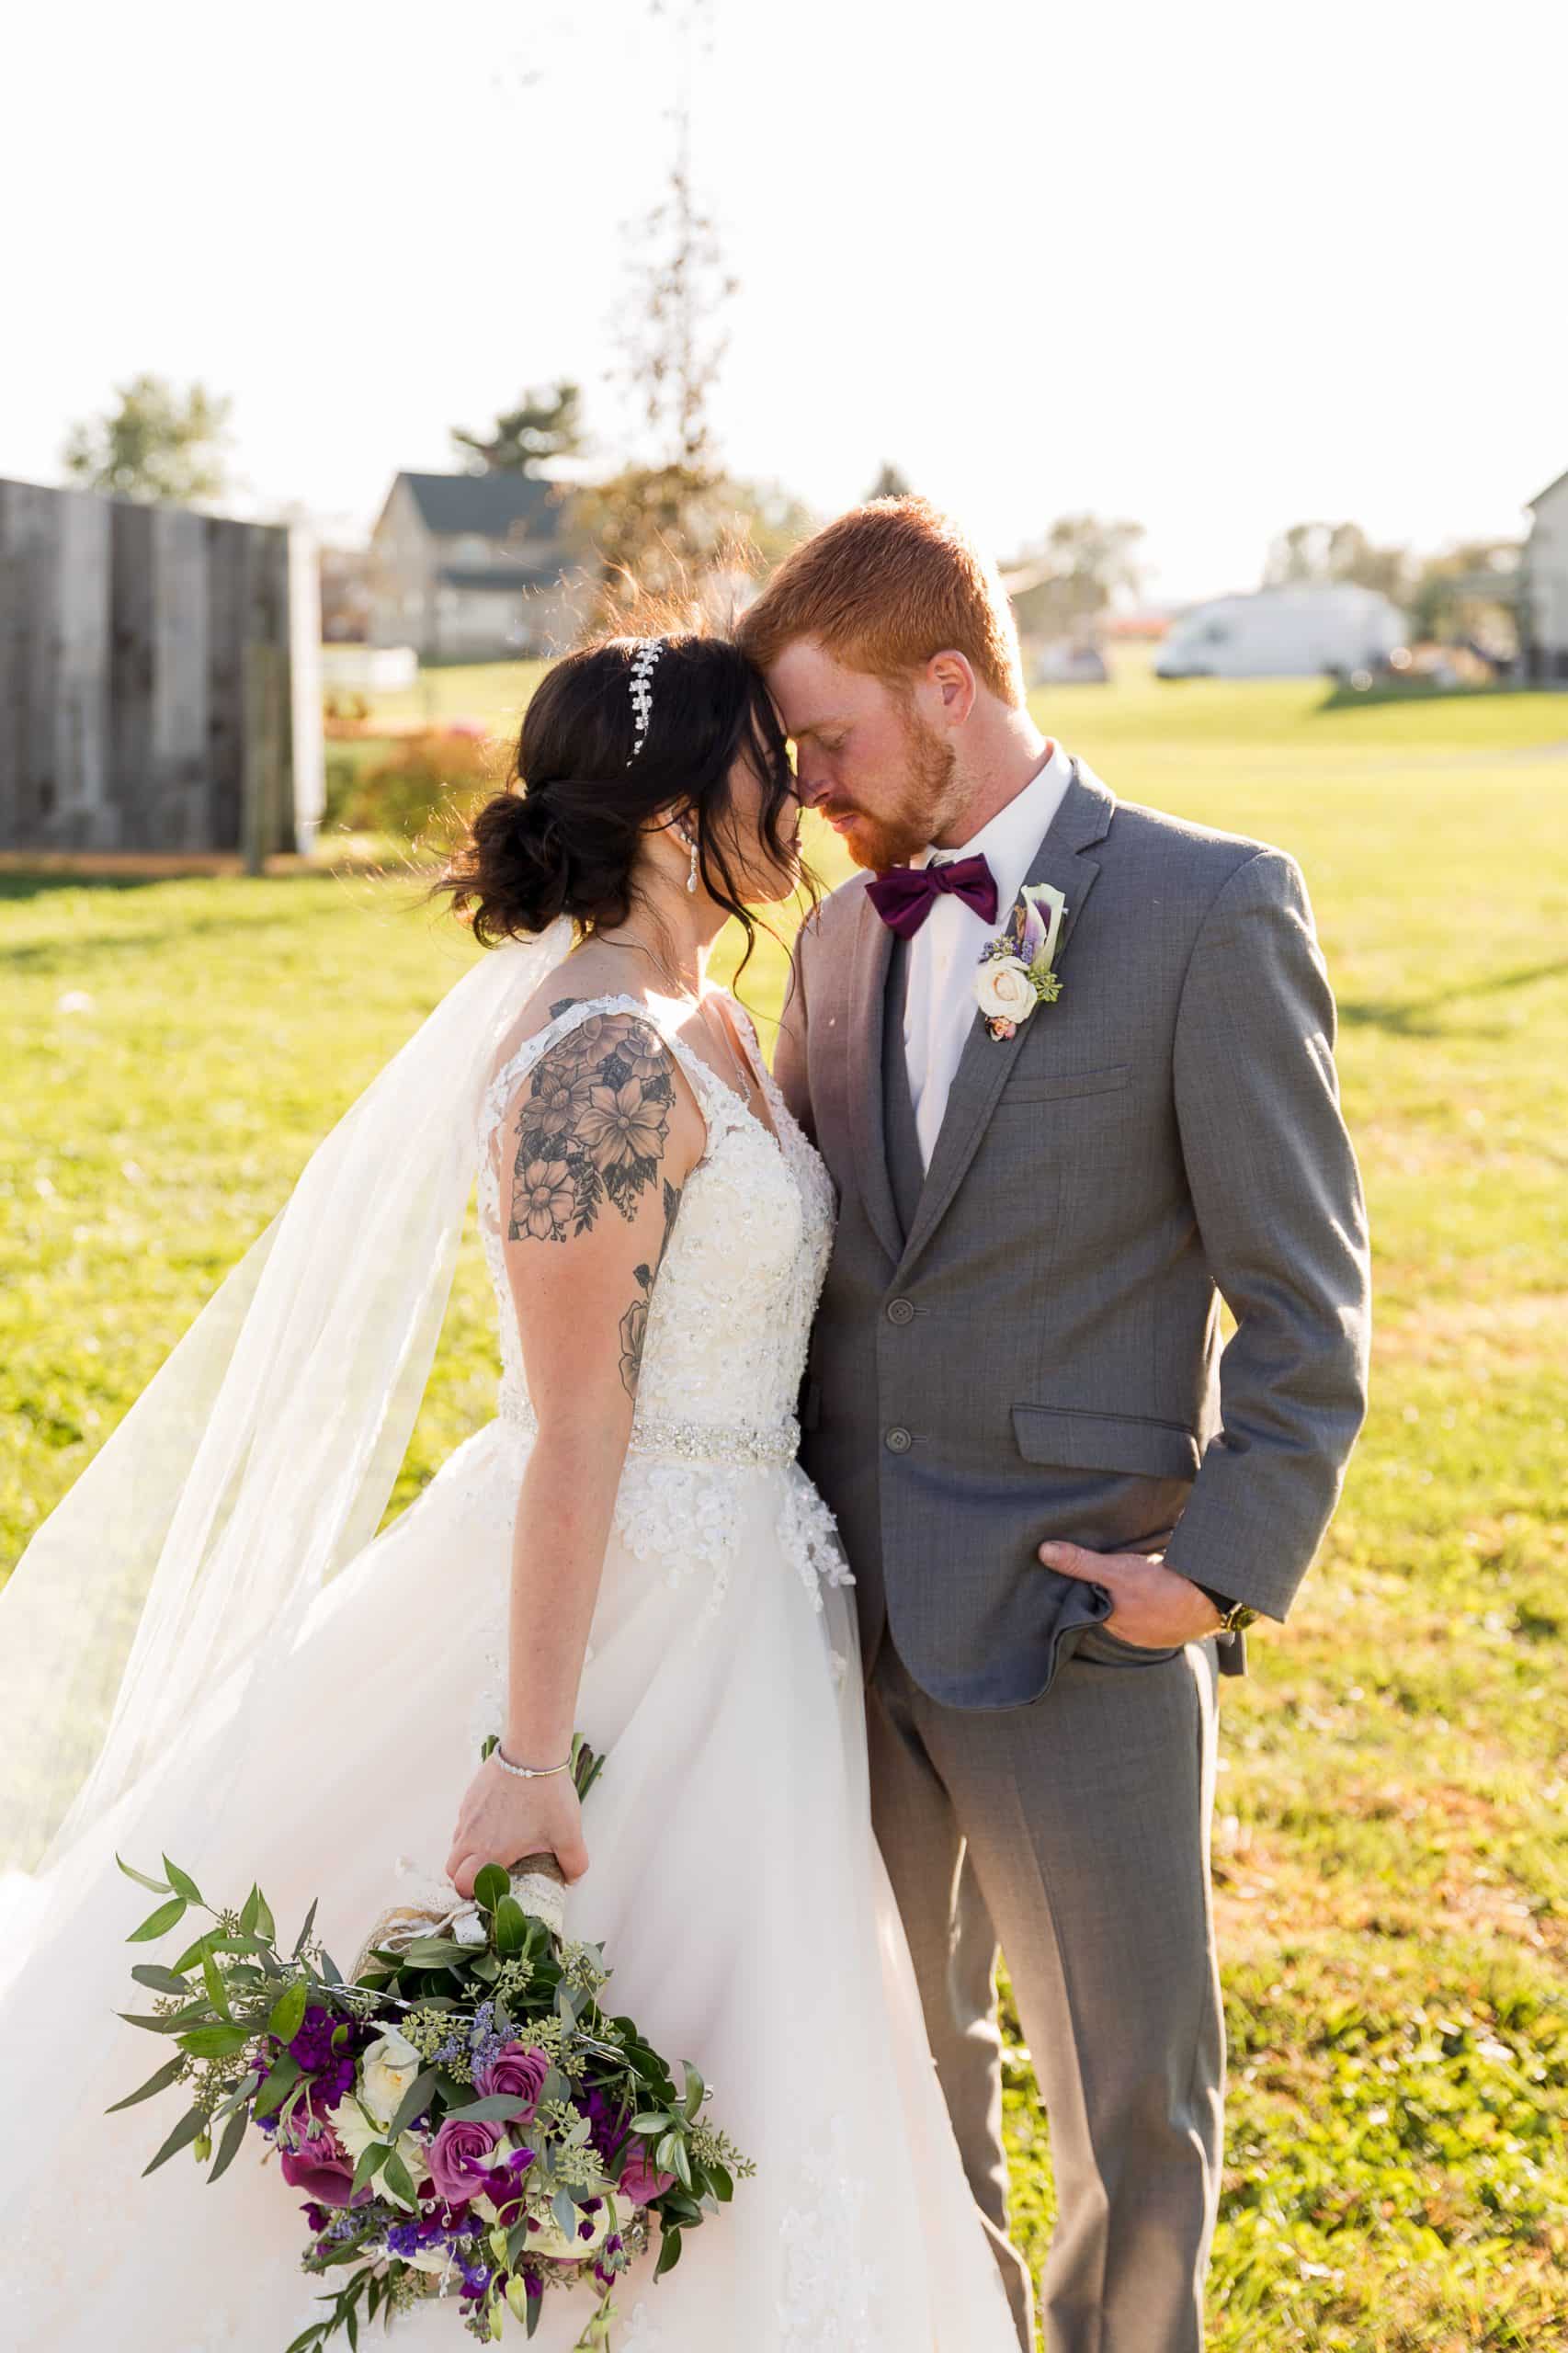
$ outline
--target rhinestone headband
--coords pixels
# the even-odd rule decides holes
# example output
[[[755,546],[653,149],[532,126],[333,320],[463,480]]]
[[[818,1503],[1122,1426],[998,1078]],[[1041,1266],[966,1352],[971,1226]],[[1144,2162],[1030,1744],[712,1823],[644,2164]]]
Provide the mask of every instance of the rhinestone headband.
[[[652,674],[665,649],[663,639],[647,639],[640,642],[630,668],[630,690],[634,721],[634,744],[626,766],[631,766],[643,747],[649,727],[653,700]]]

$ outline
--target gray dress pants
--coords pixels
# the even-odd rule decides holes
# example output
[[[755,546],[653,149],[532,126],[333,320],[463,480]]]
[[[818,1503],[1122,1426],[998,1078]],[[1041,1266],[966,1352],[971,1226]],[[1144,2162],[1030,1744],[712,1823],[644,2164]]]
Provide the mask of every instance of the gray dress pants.
[[[1204,1641],[1174,1652],[1139,1651],[1094,1628],[1037,1703],[1000,1711],[955,1711],[931,1699],[914,1684],[884,1633],[867,1691],[874,1824],[908,1932],[933,2052],[974,2195],[998,2257],[1027,2353],[1035,2347],[1032,2284],[1024,2260],[1008,2245],[994,1967],[1001,1944],[1048,2116],[1059,2214],[1040,2290],[1046,2353],[1198,2353],[1221,2165],[1224,2046],[1208,1874],[1216,1720],[1215,1644]]]

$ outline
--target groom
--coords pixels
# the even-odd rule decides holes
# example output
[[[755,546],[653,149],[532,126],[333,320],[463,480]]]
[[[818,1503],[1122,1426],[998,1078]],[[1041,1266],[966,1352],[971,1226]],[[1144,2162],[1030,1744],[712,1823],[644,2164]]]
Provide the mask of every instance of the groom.
[[[1027,2347],[1033,2345],[1029,2274],[1007,2241],[994,1969],[1000,1942],[1048,2112],[1060,2212],[1042,2289],[1049,2353],[1188,2353],[1197,2347],[1221,2165],[1223,2038],[1207,1870],[1218,1672],[1241,1672],[1245,1621],[1284,1619],[1329,1519],[1364,1409],[1368,1267],[1363,1200],[1336,1097],[1333,1005],[1300,871],[1283,853],[1119,801],[1028,718],[1006,596],[960,529],[917,499],[856,509],[794,551],[743,620],[743,642],[767,674],[797,751],[799,786],[863,867],[802,930],[776,1066],[788,1101],[828,1161],[842,1209],[802,1399],[806,1464],[835,1511],[858,1582],[876,1828],[905,1921],[943,2089]],[[1023,957],[978,969],[1028,885],[1039,892]],[[1219,1300],[1237,1323],[1221,1349]]]

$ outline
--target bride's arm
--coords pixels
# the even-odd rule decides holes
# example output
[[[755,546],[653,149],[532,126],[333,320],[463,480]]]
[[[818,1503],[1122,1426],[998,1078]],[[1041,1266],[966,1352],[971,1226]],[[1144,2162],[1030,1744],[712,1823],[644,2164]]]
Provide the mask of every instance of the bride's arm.
[[[687,1176],[704,1146],[701,1117],[656,1031],[625,1012],[585,1022],[541,1059],[509,1110],[500,1141],[503,1239],[530,1398],[539,1424],[519,1496],[513,1538],[506,1705],[499,1753],[514,1765],[551,1768],[569,1756],[577,1693],[631,1427],[649,1299]],[[509,1775],[494,1756],[480,1767],[463,1800],[446,1868],[463,1896],[486,1860],[509,1865],[530,1852],[552,1850],[569,1881],[587,1869],[577,1803],[569,1773],[528,1781]]]

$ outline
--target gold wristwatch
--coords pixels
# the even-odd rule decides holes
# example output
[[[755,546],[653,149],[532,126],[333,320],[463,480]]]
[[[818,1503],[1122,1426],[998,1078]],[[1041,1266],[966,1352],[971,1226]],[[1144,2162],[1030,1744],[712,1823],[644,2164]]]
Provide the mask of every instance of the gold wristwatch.
[[[1228,1636],[1241,1631],[1256,1620],[1258,1613],[1256,1609],[1206,1586],[1199,1587],[1220,1613],[1220,1624],[1212,1631],[1216,1634]]]

